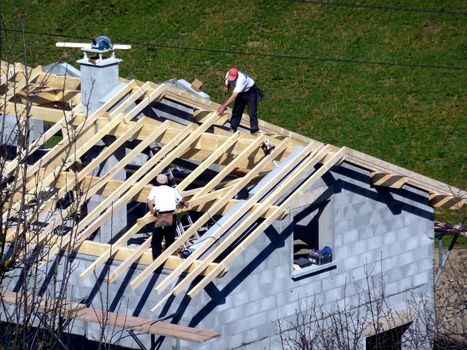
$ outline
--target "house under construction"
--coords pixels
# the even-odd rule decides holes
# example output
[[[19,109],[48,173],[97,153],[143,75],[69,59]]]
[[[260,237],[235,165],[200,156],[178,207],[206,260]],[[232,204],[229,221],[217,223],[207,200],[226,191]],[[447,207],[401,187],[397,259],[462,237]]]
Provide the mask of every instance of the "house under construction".
[[[466,192],[352,149],[324,144],[260,120],[260,136],[249,135],[247,115],[236,133],[228,131],[229,112],[221,117],[215,112],[219,105],[186,81],[174,80],[160,84],[120,79],[118,69],[120,62],[112,50],[90,50],[78,62],[81,70],[62,64],[31,68],[5,62],[1,64],[2,145],[9,158],[2,168],[2,187],[12,199],[25,191],[25,203],[12,200],[2,213],[2,230],[11,244],[28,235],[28,226],[19,224],[17,217],[24,214],[25,204],[39,214],[29,221],[40,230],[26,241],[25,251],[46,250],[39,267],[47,272],[64,252],[73,252],[76,268],[71,276],[70,307],[78,307],[72,332],[96,340],[103,312],[110,316],[106,320],[109,327],[132,331],[132,336],[122,338],[117,344],[130,348],[191,349],[272,349],[279,347],[277,320],[294,318],[298,303],[311,296],[330,310],[342,300],[351,300],[354,287],[366,279],[367,266],[373,264],[372,274],[384,274],[389,305],[397,309],[411,293],[433,294],[433,243],[434,207],[455,208],[464,206]],[[154,261],[151,255],[151,233],[155,218],[146,209],[146,199],[157,175],[162,172],[168,175],[172,184],[191,204],[178,212],[177,239]],[[18,127],[27,120],[29,124],[28,147],[17,151]],[[4,299],[14,305],[16,278],[2,288]],[[41,302],[54,297],[44,288],[37,296]],[[108,297],[105,303],[95,295],[105,288]],[[18,174],[19,164],[28,163],[25,173]],[[409,316],[410,311],[402,308],[397,310]]]

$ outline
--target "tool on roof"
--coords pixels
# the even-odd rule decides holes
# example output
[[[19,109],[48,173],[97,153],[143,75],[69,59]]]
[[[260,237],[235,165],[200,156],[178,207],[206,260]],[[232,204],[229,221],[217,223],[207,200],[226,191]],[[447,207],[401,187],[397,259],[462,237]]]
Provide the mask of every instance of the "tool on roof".
[[[264,140],[260,145],[261,148],[266,156],[270,154],[275,148],[275,146],[271,144],[268,140]],[[276,161],[274,160],[272,161],[275,167],[277,167],[278,166]]]

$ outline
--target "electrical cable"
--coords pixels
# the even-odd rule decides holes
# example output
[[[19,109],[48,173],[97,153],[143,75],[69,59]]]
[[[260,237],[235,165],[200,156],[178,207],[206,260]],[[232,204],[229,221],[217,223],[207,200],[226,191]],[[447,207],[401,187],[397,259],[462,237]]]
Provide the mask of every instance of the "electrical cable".
[[[305,4],[315,5],[332,6],[354,8],[358,8],[369,9],[390,11],[405,12],[411,12],[428,13],[446,15],[458,15],[467,16],[467,13],[458,11],[450,11],[434,9],[429,9],[421,8],[419,9],[415,8],[393,7],[373,5],[354,4],[340,3],[328,2],[322,1],[304,0],[302,1],[296,1]]]
[[[327,62],[350,64],[371,65],[394,67],[424,68],[437,69],[462,70],[467,70],[467,67],[431,64],[413,63],[404,63],[381,61],[358,60],[333,57],[320,57],[278,54],[270,54],[254,52],[208,48],[187,47],[176,45],[155,44],[149,43],[137,42],[131,44],[134,46],[142,46],[160,49],[171,49],[185,51],[205,52],[221,54],[251,56],[265,58],[310,61]],[[57,37],[89,40],[89,38],[67,35],[55,34],[43,32],[24,31],[25,34],[38,35],[53,37]],[[19,30],[3,29],[8,32],[20,32]]]

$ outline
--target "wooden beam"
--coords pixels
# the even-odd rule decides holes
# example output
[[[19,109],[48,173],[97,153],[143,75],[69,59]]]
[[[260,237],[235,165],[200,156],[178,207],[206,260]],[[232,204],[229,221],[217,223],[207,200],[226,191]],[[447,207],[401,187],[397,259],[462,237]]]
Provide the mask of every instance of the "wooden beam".
[[[215,160],[219,157],[228,149],[235,143],[236,143],[241,133],[237,132],[232,135],[215,151],[207,158],[203,162],[197,166],[195,170],[190,173],[177,187],[178,191],[182,191],[190,184],[210,166],[214,163]]]
[[[64,76],[60,76],[53,74],[41,72],[39,79],[43,82],[45,86],[49,88],[53,88],[63,90],[76,90],[80,89],[81,81],[80,77]]]
[[[82,254],[98,257],[104,253],[110,248],[110,244],[95,242],[87,240],[81,244],[77,250],[77,253]],[[136,248],[128,247],[122,247],[114,254],[114,259],[118,261],[123,261],[133,254]],[[174,270],[178,266],[179,266],[184,259],[180,258],[176,256],[170,256],[167,260],[163,266],[164,269],[169,270]],[[146,250],[140,257],[137,264],[144,265],[149,265],[153,261],[152,254],[150,250]],[[219,264],[213,263],[205,270],[209,272]],[[194,264],[193,269],[197,267],[201,262],[197,260]],[[223,271],[219,277],[223,276],[227,271]]]
[[[116,189],[122,185],[123,181],[118,180],[108,179],[101,177],[86,176],[80,183],[80,188],[87,191],[95,186],[103,185],[100,189],[94,193],[106,197],[112,194]],[[210,208],[217,199],[229,190],[229,187],[225,187],[198,198],[196,200],[190,201],[190,210],[197,212],[204,212]],[[75,188],[71,185],[76,177],[76,174],[69,172],[62,172],[60,176],[55,184],[56,188],[62,188],[69,192]],[[130,200],[142,203],[146,203],[148,195],[152,188],[152,185],[145,185],[141,191],[136,193]],[[223,215],[236,205],[239,201],[235,199],[230,199],[223,208],[218,211],[218,215]],[[188,197],[182,194],[186,192],[181,192],[183,197]],[[88,198],[89,194],[85,197]],[[235,183],[234,181],[231,185]]]
[[[391,173],[381,172],[372,172],[371,175],[372,186],[381,186],[393,188],[398,189],[402,187],[403,185],[407,183],[408,179],[408,178],[404,176]]]
[[[276,212],[265,220],[255,228],[253,232],[248,235],[240,244],[225,257],[221,263],[224,267],[228,265],[243,251],[261,234],[278,218],[282,211],[286,210],[292,204],[296,197],[300,195],[322,177],[332,166],[341,161],[346,151],[345,146],[317,170],[296,190],[280,205]],[[189,291],[188,295],[191,299],[196,295],[215,278],[215,272],[216,268],[205,276],[196,286]],[[312,160],[309,161],[313,163],[318,157],[318,155]]]
[[[436,180],[429,178],[425,176],[392,164],[355,150],[347,148],[345,160],[348,162],[370,170],[374,172],[383,172],[401,175],[407,177],[408,180],[406,184],[431,193],[436,193],[449,195],[453,195],[458,198],[467,198],[467,192],[453,187]]]
[[[25,301],[21,293],[17,293],[6,291],[1,292],[2,301],[8,304],[14,305],[18,305],[18,302],[32,310],[43,313],[49,312],[59,304],[62,317],[67,317],[71,319],[94,323],[102,325],[136,331],[144,333],[174,338],[193,342],[202,343],[220,336],[220,334],[206,330],[183,326],[175,324],[162,322],[155,322],[151,320],[103,310],[97,310],[93,308],[88,308],[83,304],[54,299],[49,299],[37,296],[36,297],[28,296]]]
[[[6,94],[5,93],[6,96],[0,99],[0,106],[4,106],[4,102],[9,102],[10,99],[27,86],[27,85],[32,83],[39,75],[42,71],[42,66],[35,67],[28,75],[25,71],[24,74],[23,79],[14,82],[11,87],[7,87]]]
[[[464,198],[460,198],[452,195],[440,194],[430,194],[429,199],[430,205],[436,208],[444,208],[453,210],[457,210],[462,208],[465,204],[466,199]]]
[[[48,122],[56,123],[60,122],[67,114],[67,120],[70,122],[68,123],[77,125],[83,123],[85,119],[85,115],[81,114],[74,115],[74,120],[72,120],[71,112],[63,109],[58,109],[24,104],[16,102],[7,102],[6,106],[6,113],[12,115],[16,115],[18,118],[22,116],[27,116],[31,118]]]

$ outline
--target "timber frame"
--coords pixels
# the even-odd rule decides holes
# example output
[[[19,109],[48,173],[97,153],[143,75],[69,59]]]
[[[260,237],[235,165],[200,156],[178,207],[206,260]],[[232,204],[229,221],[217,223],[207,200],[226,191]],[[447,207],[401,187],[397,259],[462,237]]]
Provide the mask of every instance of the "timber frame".
[[[30,69],[21,65],[1,62],[1,107],[7,114],[16,115],[19,120],[30,118],[47,122],[50,128],[26,150],[29,155],[41,150],[46,152],[28,168],[27,177],[18,179],[14,188],[8,188],[12,199],[23,189],[31,194],[29,205],[35,205],[40,214],[53,213],[57,205],[69,192],[80,193],[77,204],[83,207],[94,194],[106,197],[94,210],[89,212],[65,235],[54,241],[54,229],[65,221],[72,208],[64,208],[61,215],[51,216],[38,237],[29,241],[27,252],[47,242],[48,260],[65,249],[92,256],[94,260],[79,277],[85,280],[112,257],[118,265],[106,279],[110,284],[123,275],[134,262],[145,265],[144,270],[131,280],[130,287],[137,288],[161,267],[171,272],[155,286],[155,292],[163,295],[161,301],[151,309],[159,309],[169,298],[187,291],[190,298],[195,297],[210,282],[228,273],[229,264],[275,221],[287,215],[291,202],[335,165],[347,162],[369,171],[373,185],[398,189],[408,185],[427,192],[432,206],[454,209],[462,207],[467,197],[466,192],[346,147],[327,145],[260,120],[261,135],[254,136],[241,132],[232,133],[224,128],[230,112],[221,117],[216,112],[218,104],[165,84],[143,83],[133,80],[124,82],[124,87],[90,115],[86,115],[80,100],[80,79],[42,73],[42,67]],[[101,244],[90,241],[90,237],[111,217],[113,212],[133,201],[144,203],[154,178],[180,159],[192,165],[191,171],[176,187],[190,202],[190,208],[181,210],[178,215],[183,216],[190,212],[197,212],[196,220],[153,262],[150,256],[150,237],[135,249],[127,248],[127,243],[155,218],[148,212],[111,244]],[[157,120],[144,115],[145,107],[163,100],[171,101],[192,109],[195,121],[185,126],[171,120]],[[209,238],[204,240],[185,260],[175,256],[180,247],[189,245],[213,216],[228,213],[234,207],[239,207]],[[127,167],[134,158],[156,143],[158,151],[124,181],[113,180],[114,175]],[[134,144],[134,148],[103,176],[97,177],[91,172],[127,142]],[[274,178],[243,202],[237,198],[238,192],[259,182],[281,162],[291,156],[287,165],[278,169]],[[87,164],[81,162],[90,149],[106,138],[108,146]],[[12,177],[21,161],[21,154],[6,165],[3,177]],[[11,206],[2,213],[3,220],[11,220],[22,209],[12,200]],[[44,193],[51,187],[56,187],[55,194],[43,201],[34,201],[33,194]],[[61,131],[62,140],[49,150],[43,146]],[[29,234],[16,227],[9,231],[8,239],[13,242],[18,234]],[[271,153],[265,154],[259,146],[266,140],[275,146]],[[199,180],[205,171],[217,169],[210,180]],[[311,169],[318,165],[317,169],[299,185],[295,186]],[[248,119],[244,116],[241,125],[248,126]],[[285,193],[287,198],[279,203]],[[232,243],[239,240],[232,250]]]

